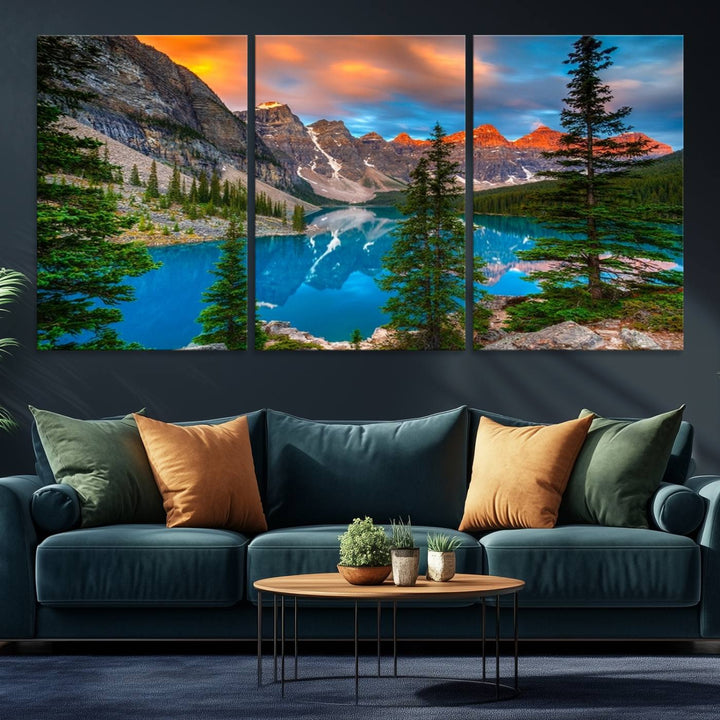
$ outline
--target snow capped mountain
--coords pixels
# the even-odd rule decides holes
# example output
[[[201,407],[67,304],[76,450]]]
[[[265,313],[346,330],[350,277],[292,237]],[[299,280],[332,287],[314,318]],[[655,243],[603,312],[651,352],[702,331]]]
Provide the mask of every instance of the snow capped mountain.
[[[342,121],[322,119],[305,126],[287,105],[274,101],[260,103],[256,109],[256,129],[260,139],[299,186],[297,192],[310,188],[317,195],[348,203],[368,201],[380,192],[403,189],[410,180],[410,174],[430,144],[430,140],[414,138],[404,131],[388,142],[374,131],[355,138]],[[508,140],[491,124],[481,124],[473,130],[473,185],[477,189],[532,182],[542,178],[537,174],[554,167],[554,161],[542,153],[558,149],[561,132],[542,125],[515,141]],[[465,144],[465,131],[459,131],[446,136],[445,141],[450,148],[450,158],[458,164],[457,185],[464,186]],[[653,155],[672,153],[672,148],[647,138],[654,144]],[[631,139],[641,138],[637,132]]]

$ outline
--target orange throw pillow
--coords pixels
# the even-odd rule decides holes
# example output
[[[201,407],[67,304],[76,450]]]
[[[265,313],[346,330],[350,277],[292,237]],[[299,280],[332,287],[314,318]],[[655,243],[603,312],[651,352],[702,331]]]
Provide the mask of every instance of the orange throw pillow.
[[[576,459],[583,444],[593,418],[593,415],[553,425],[514,427],[504,426],[482,416],[477,431],[471,479],[466,499],[464,513],[459,530],[470,531],[509,528],[551,528],[555,526],[560,503]]]
[[[230,529],[242,532],[253,533],[268,530],[256,478],[246,417],[242,416],[226,423],[215,425],[177,426],[134,414],[153,474],[163,499],[167,527],[201,527]]]

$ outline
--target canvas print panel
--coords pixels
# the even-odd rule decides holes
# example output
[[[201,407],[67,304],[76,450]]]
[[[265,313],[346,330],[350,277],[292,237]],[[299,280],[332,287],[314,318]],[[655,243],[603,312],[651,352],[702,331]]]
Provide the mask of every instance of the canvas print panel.
[[[478,36],[474,37],[474,252],[481,271],[476,287],[478,295],[474,311],[474,347],[487,350],[679,350],[683,348],[683,40],[681,36]]]
[[[206,349],[244,350],[247,340],[247,261],[246,256],[247,128],[239,114],[247,108],[247,41],[246,36],[38,36],[38,244],[37,343],[40,350]]]
[[[463,205],[464,179],[465,37],[461,36],[260,36],[256,37],[256,130],[257,134],[256,253],[256,297],[258,346],[265,350],[308,349],[339,350],[464,349],[465,274]]]

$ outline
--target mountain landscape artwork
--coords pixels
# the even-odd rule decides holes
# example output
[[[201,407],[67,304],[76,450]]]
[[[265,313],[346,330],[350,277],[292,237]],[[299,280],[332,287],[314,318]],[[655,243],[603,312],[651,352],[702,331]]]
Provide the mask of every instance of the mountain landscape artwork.
[[[256,197],[256,264],[257,346],[267,350],[441,350],[465,348],[465,276],[463,200],[465,177],[465,36],[257,36],[256,41],[256,92],[255,125],[259,145],[269,150],[275,162],[272,168],[257,167],[257,179],[274,187],[273,193],[259,188]]]
[[[43,36],[38,37],[38,232],[37,343],[41,350],[207,349],[240,350],[247,347],[247,126],[237,113],[247,110],[247,37],[241,36]]]
[[[683,346],[683,40],[681,36],[475,36],[474,41],[474,206],[473,227],[475,260],[482,274],[474,309],[474,348],[487,350],[681,350]]]
[[[683,346],[683,40],[681,36],[474,36],[409,36],[255,36],[255,108],[247,108],[248,36],[61,36],[37,38],[37,348],[43,350],[246,350],[251,341],[255,350],[464,350],[500,350],[681,350]],[[254,187],[254,223],[248,228],[248,173]],[[466,98],[466,64],[473,59],[473,95]],[[473,108],[472,136],[466,137],[466,103]],[[255,127],[254,157],[248,155],[248,127]],[[248,267],[248,242],[252,242],[254,263]],[[472,164],[466,162],[466,141],[471,143]],[[472,195],[473,217],[464,215]],[[465,260],[472,245],[472,268]]]

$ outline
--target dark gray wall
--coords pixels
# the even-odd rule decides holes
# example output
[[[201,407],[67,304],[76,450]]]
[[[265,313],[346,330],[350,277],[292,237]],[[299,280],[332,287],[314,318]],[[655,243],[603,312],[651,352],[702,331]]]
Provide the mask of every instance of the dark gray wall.
[[[0,96],[2,103],[0,134],[0,211],[3,217],[0,265],[17,268],[35,278],[35,163],[34,126],[36,34],[233,34],[379,33],[384,34],[579,34],[584,33],[685,34],[686,94],[686,343],[684,352],[646,353],[347,353],[174,353],[170,352],[80,353],[39,353],[34,350],[35,317],[34,291],[29,290],[10,317],[1,318],[0,334],[18,336],[24,347],[0,364],[0,403],[13,411],[23,425],[18,433],[0,436],[0,474],[32,469],[27,404],[84,418],[122,413],[146,406],[150,415],[164,419],[202,418],[271,407],[314,418],[384,418],[413,416],[465,404],[536,420],[557,421],[574,417],[583,406],[608,415],[644,416],[687,404],[686,416],[697,428],[696,455],[701,472],[720,471],[720,426],[718,409],[719,255],[716,234],[718,143],[714,135],[718,107],[714,87],[708,88],[704,76],[709,67],[717,68],[714,27],[704,25],[700,10],[692,17],[689,3],[657,2],[647,9],[625,1],[583,5],[566,2],[435,3],[439,12],[427,12],[419,3],[402,0],[353,3],[275,0],[268,2],[173,0],[123,0],[116,2],[73,0],[18,0],[0,10]]]

